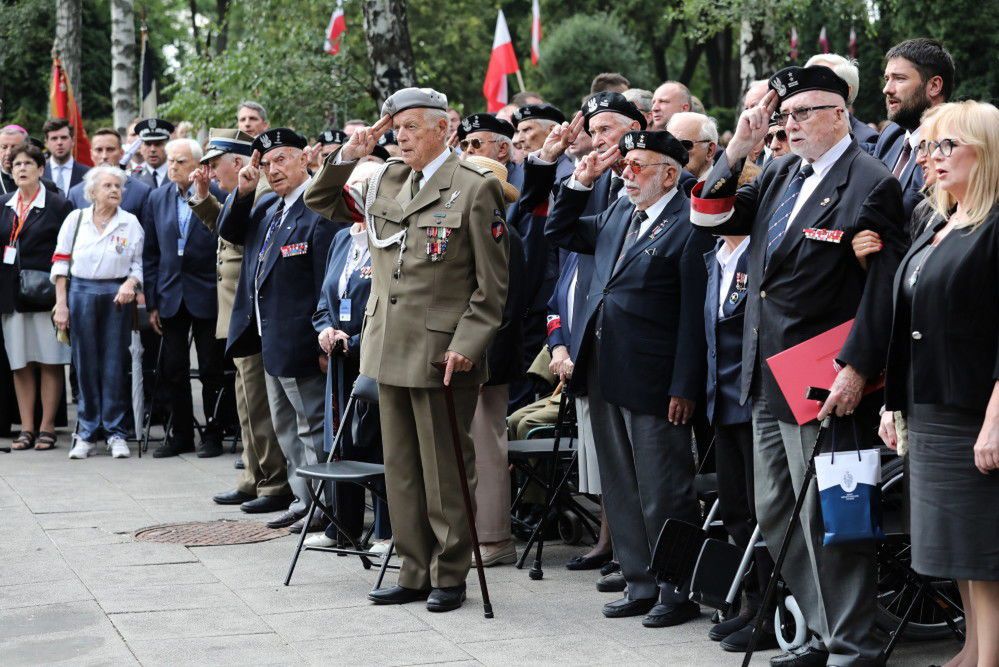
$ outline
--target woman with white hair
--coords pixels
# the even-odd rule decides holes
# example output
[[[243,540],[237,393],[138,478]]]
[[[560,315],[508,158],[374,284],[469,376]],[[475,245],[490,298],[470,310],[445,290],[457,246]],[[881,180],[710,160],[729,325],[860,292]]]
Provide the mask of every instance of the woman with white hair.
[[[125,440],[129,425],[130,403],[130,384],[127,376],[132,308],[143,279],[142,266],[143,228],[135,216],[120,208],[126,174],[115,166],[103,165],[91,169],[85,177],[84,196],[93,206],[75,211],[67,217],[59,233],[50,276],[56,287],[57,302],[52,319],[59,331],[69,333],[72,324],[72,357],[79,381],[78,422],[69,459],[83,459],[93,453],[96,439],[103,435],[112,457],[127,458],[130,452]]]

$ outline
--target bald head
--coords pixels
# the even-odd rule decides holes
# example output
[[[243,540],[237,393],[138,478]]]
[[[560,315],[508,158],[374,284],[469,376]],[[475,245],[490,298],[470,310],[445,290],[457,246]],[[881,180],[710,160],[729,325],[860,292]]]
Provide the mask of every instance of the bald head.
[[[756,106],[768,92],[768,81],[764,80],[756,80],[750,84],[745,93],[743,100],[743,109],[745,110]]]
[[[671,116],[675,113],[691,110],[691,94],[685,85],[674,81],[668,81],[657,88],[653,94],[651,113],[652,117],[652,129],[664,130]]]

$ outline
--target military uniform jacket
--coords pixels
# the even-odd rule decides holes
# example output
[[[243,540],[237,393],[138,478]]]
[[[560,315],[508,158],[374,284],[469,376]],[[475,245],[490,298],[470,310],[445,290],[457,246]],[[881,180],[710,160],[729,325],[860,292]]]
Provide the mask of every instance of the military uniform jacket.
[[[702,312],[705,296],[706,274],[703,256],[713,245],[711,236],[689,225],[689,201],[679,188],[658,217],[628,251],[620,267],[615,268],[635,206],[625,198],[619,199],[605,211],[595,216],[581,216],[589,193],[563,186],[547,223],[546,234],[550,241],[571,251],[594,255],[594,270],[583,309],[574,311],[571,349],[575,367],[571,384],[585,388],[590,354],[594,353],[595,339],[599,334],[600,344],[598,363],[600,387],[607,402],[645,414],[666,416],[671,396],[696,400],[703,392],[705,380],[705,336]]]
[[[759,372],[760,388],[774,416],[790,424],[795,421],[766,363],[765,359],[856,317],[851,333],[837,358],[872,380],[884,370],[891,323],[892,278],[904,251],[900,184],[882,164],[852,143],[834,164],[802,206],[764,267],[768,223],[799,168],[800,158],[791,154],[769,162],[757,179],[735,190],[741,163],[730,171],[727,159],[719,160],[704,182],[695,187],[690,221],[716,234],[750,235],[747,297],[742,356],[742,382],[740,402],[745,403],[753,391],[755,374]],[[864,272],[850,247],[853,236],[864,229],[877,231],[885,245],[881,252],[868,256],[868,270]]]
[[[373,272],[371,294],[366,307],[362,332],[361,373],[389,386],[440,388],[442,375],[429,364],[441,361],[447,351],[455,351],[474,362],[471,372],[454,374],[453,386],[463,387],[480,385],[488,379],[486,351],[501,323],[507,293],[509,241],[504,218],[501,184],[488,172],[461,161],[452,153],[424,184],[413,200],[409,195],[411,169],[398,159],[389,160],[367,208],[379,239],[407,229],[400,267],[398,244],[379,249],[369,241]],[[343,188],[355,164],[336,164],[339,151],[329,156],[304,195],[306,204],[323,216],[344,220],[351,214],[343,197]]]

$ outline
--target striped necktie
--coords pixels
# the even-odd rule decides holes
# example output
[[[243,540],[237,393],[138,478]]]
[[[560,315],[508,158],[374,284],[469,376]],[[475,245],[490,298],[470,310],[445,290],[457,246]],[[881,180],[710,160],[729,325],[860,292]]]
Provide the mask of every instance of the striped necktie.
[[[804,182],[814,171],[811,165],[804,164],[788,186],[784,194],[784,198],[774,212],[769,220],[767,233],[766,262],[768,263],[774,250],[778,246],[786,231],[789,219]]]
[[[645,211],[636,210],[633,215],[630,223],[620,252],[614,267],[614,274],[619,270],[624,259],[630,249],[634,246],[638,239],[642,223],[649,217]]]

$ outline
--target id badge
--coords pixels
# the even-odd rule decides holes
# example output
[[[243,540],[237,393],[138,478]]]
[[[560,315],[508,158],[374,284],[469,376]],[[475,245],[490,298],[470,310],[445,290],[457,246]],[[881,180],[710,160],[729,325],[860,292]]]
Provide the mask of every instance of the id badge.
[[[15,263],[16,259],[17,248],[14,246],[8,246],[10,245],[4,247],[3,258],[3,263],[8,265],[12,265]]]
[[[339,320],[342,322],[349,322],[351,319],[351,303],[350,299],[341,299],[339,305]]]

